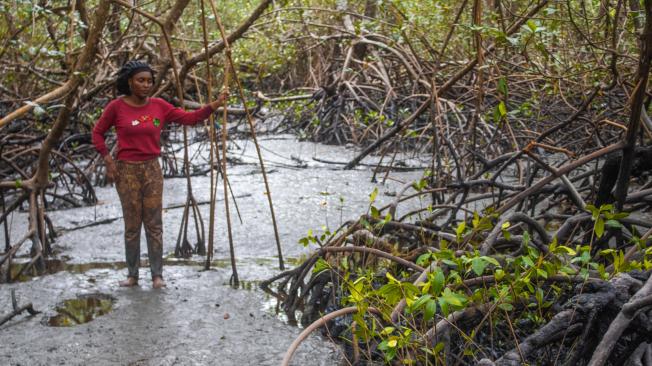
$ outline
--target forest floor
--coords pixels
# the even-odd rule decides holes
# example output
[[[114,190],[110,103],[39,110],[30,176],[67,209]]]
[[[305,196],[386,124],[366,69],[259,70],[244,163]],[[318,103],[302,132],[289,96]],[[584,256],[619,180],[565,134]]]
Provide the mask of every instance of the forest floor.
[[[45,313],[34,316],[20,315],[0,327],[0,365],[106,364],[153,365],[200,365],[209,364],[232,365],[277,365],[286,349],[301,330],[285,322],[282,314],[276,312],[276,299],[259,290],[258,283],[279,272],[273,229],[252,141],[239,140],[232,143],[229,157],[239,162],[228,167],[230,181],[242,218],[241,224],[232,205],[234,243],[241,286],[237,291],[229,286],[231,271],[221,189],[218,189],[214,263],[212,271],[201,271],[202,257],[196,256],[188,260],[176,260],[173,255],[184,203],[186,198],[186,180],[177,178],[166,179],[164,195],[164,274],[168,287],[163,290],[151,290],[144,234],[141,239],[141,286],[127,289],[118,287],[117,282],[125,276],[122,213],[114,187],[97,188],[98,206],[56,211],[48,213],[61,234],[54,245],[56,256],[49,261],[52,274],[26,279],[22,282],[0,285],[0,316],[11,310],[11,291],[15,290],[19,305],[31,302],[35,309]],[[404,184],[420,177],[421,171],[392,172],[384,184],[371,182],[373,173],[370,168],[344,171],[337,165],[319,162],[313,159],[347,162],[356,152],[343,148],[296,141],[292,136],[266,136],[261,139],[284,254],[290,267],[315,248],[305,248],[297,242],[312,229],[317,236],[325,226],[334,231],[344,221],[357,218],[369,208],[368,194],[378,186],[378,204],[389,203]],[[112,299],[111,310],[87,323],[68,327],[55,327],[46,325],[64,301],[99,294],[99,298]],[[302,344],[293,364],[328,365],[336,363],[340,351],[319,335]],[[208,176],[193,177],[193,193],[198,202],[208,201],[210,181]],[[11,237],[21,235],[27,226],[25,214],[20,212],[12,218]],[[206,224],[208,216],[209,204],[199,206]],[[419,206],[419,201],[400,206],[409,209]],[[194,228],[190,227],[190,241],[194,246]],[[407,159],[408,165],[419,166],[419,161]],[[377,180],[383,182],[384,173],[378,173]]]

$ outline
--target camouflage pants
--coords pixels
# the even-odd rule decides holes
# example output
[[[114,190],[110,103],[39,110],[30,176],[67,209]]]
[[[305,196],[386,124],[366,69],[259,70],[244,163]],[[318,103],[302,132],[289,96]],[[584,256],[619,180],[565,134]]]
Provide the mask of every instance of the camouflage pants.
[[[163,180],[161,168],[157,159],[139,162],[117,161],[118,178],[116,184],[122,207],[125,226],[125,241],[126,261],[128,269],[128,276],[138,279],[138,274],[140,251],[140,242],[141,226],[144,225],[146,234],[148,253],[152,278],[156,276],[162,276],[162,202]]]

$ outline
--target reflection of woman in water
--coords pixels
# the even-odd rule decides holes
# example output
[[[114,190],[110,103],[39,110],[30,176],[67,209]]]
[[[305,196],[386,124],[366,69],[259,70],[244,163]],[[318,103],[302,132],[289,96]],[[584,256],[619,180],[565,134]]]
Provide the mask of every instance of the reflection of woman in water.
[[[220,94],[216,100],[193,112],[187,112],[173,106],[162,99],[149,97],[154,83],[154,73],[148,64],[140,61],[129,61],[119,71],[117,82],[117,90],[122,95],[109,103],[105,108],[92,133],[93,144],[104,159],[108,182],[115,181],[122,207],[125,225],[125,246],[128,275],[127,279],[119,282],[120,286],[130,287],[138,284],[141,227],[144,223],[146,235],[153,287],[160,288],[165,286],[162,275],[162,200],[163,178],[158,158],[160,154],[160,135],[165,124],[171,122],[187,125],[193,125],[205,119],[215,110],[224,103],[227,97],[226,93]],[[116,162],[109,153],[105,143],[104,135],[111,127],[115,127],[117,138],[117,147]]]

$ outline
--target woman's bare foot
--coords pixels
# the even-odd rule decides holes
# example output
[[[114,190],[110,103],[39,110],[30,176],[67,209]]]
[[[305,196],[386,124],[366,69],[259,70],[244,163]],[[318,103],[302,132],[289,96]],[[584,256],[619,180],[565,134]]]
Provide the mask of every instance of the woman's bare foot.
[[[153,278],[153,282],[152,286],[154,289],[158,289],[166,287],[166,285],[161,276],[157,276]]]
[[[138,285],[138,281],[136,278],[132,277],[127,277],[127,279],[122,281],[119,281],[119,286],[124,287],[132,287]]]

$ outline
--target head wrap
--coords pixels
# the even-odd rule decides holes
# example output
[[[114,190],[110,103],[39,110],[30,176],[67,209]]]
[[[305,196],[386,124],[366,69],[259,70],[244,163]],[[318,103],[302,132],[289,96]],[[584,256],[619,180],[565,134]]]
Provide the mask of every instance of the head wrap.
[[[149,71],[154,79],[154,70],[145,62],[137,60],[132,60],[125,63],[118,72],[118,77],[116,81],[116,87],[119,94],[127,95],[131,95],[131,91],[129,87],[129,83],[128,80],[134,75],[139,72],[144,71]]]

